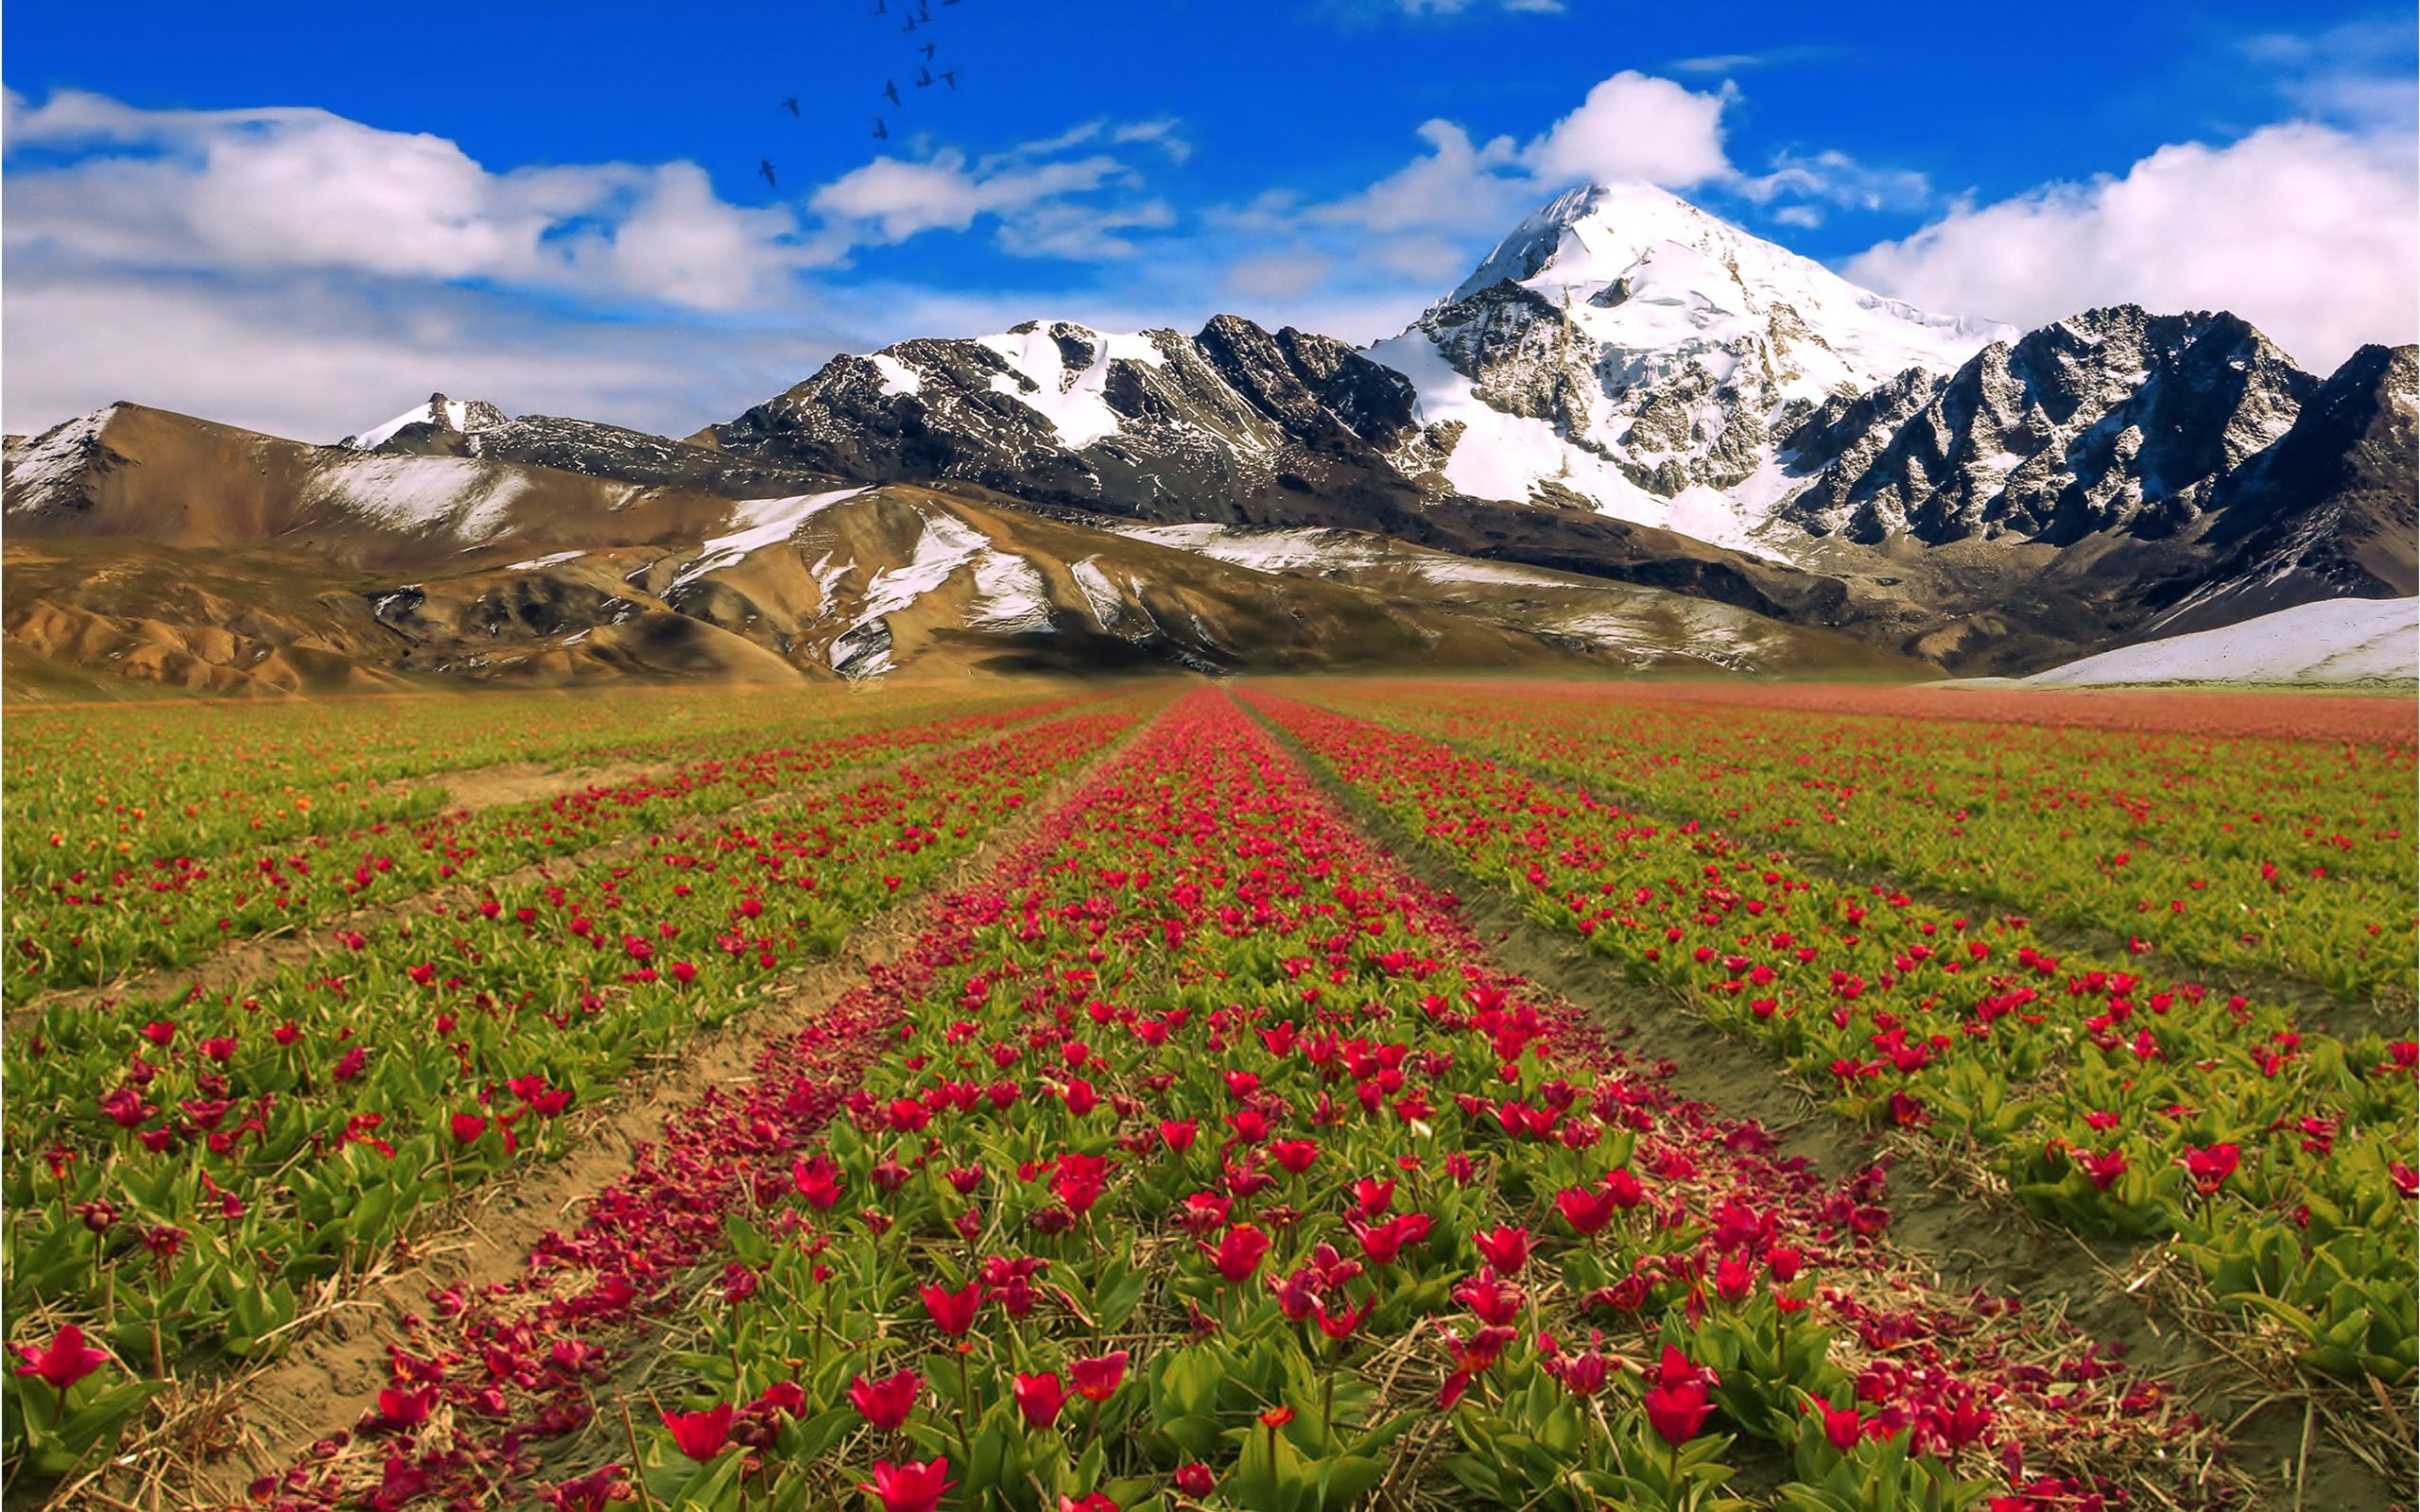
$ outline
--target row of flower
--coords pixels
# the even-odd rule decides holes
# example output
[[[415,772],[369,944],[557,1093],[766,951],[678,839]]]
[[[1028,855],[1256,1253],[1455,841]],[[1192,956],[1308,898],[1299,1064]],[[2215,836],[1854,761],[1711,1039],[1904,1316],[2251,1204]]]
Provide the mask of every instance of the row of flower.
[[[572,862],[459,907],[338,932],[334,953],[257,981],[166,1002],[54,1007],[7,1045],[7,1299],[12,1333],[73,1322],[136,1374],[157,1382],[182,1366],[271,1351],[299,1314],[379,1263],[421,1211],[537,1153],[562,1148],[562,1114],[606,1092],[631,1066],[760,999],[783,972],[828,954],[854,924],[926,882],[1060,774],[1091,758],[1138,715],[1131,699],[909,763],[850,787],[802,796],[739,818],[703,819],[657,835],[629,861]],[[54,1464],[105,1439],[116,1425],[87,1411],[44,1427],[42,1394],[21,1380],[8,1452]]]
[[[2122,962],[2064,957],[2040,950],[2019,919],[1965,918],[1878,887],[1820,882],[1779,852],[1752,850],[1693,822],[1672,826],[1417,736],[1288,699],[1258,697],[1258,705],[1358,794],[1478,877],[1510,889],[1542,923],[1574,932],[1637,979],[1666,984],[1714,1023],[1771,1043],[1852,1118],[1915,1129],[1979,1155],[2037,1211],[2087,1230],[2177,1235],[2216,1300],[2321,1371],[2403,1383],[2414,1370],[2414,1042],[2303,1033],[2283,1010],[2136,974]]]
[[[414,780],[510,763],[675,762],[738,738],[741,750],[805,738],[820,722],[864,713],[867,703],[930,704],[927,691],[884,694],[820,687],[796,690],[687,688],[625,690],[611,698],[554,692],[485,694],[473,700],[432,695],[257,703],[209,702],[10,710],[11,738],[2,752],[11,821],[0,843],[9,887],[44,884],[77,870],[180,855],[202,856],[341,827],[425,816],[442,798]]]
[[[1726,1506],[1736,1441],[1761,1440],[1790,1507],[2070,1507],[2095,1493],[2051,1471],[2070,1455],[2146,1456],[2188,1423],[2094,1350],[1979,1301],[1950,1305],[1889,1268],[1877,1172],[1833,1188],[1755,1129],[1675,1098],[1570,1011],[1492,968],[1449,909],[1359,838],[1232,702],[1197,692],[1048,824],[994,885],[942,900],[907,971],[879,977],[801,1037],[772,1046],[745,1092],[705,1106],[575,1234],[542,1247],[532,1280],[454,1298],[394,1355],[393,1383],[357,1426],[254,1492],[280,1509],[508,1499],[544,1481],[552,1505],[589,1510],[642,1494],[661,1506],[824,1506],[855,1488],[888,1512],[966,1505],[1022,1509],[1331,1508],[1426,1496],[1504,1507]],[[648,1323],[666,1333],[680,1377],[637,1387]]]
[[[1650,811],[1721,824],[1727,830],[2062,922],[2089,926],[2207,969],[2246,968],[2314,981],[2351,1003],[2386,991],[2411,999],[2420,863],[2411,745],[2236,740],[1610,700],[1578,689],[1508,704],[1487,693],[1412,683],[1328,703],[1633,799]]]
[[[638,834],[684,816],[724,809],[911,750],[966,741],[1067,708],[1071,700],[998,700],[964,713],[914,702],[824,713],[799,726],[732,734],[700,752],[636,779],[572,788],[545,799],[478,811],[448,810],[406,824],[344,822],[267,846],[227,850],[214,855],[169,855],[101,870],[79,869],[9,896],[10,965],[0,992],[13,1005],[47,989],[106,984],[145,970],[188,964],[234,940],[320,923],[362,907],[403,901],[440,884],[478,882],[591,845]]]

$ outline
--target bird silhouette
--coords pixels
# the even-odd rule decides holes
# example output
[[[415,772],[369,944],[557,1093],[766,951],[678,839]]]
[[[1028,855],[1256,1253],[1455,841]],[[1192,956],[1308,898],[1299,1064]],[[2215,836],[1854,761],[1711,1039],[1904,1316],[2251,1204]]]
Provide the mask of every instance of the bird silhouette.
[[[895,107],[903,104],[902,99],[896,89],[895,81],[887,79],[882,93]]]
[[[934,77],[928,68],[920,67],[918,77],[915,81],[915,88],[929,88],[934,81]]]
[[[929,24],[932,20],[927,0],[918,0],[918,4],[916,19],[921,23]]]
[[[944,70],[937,77],[945,82],[951,91],[955,92],[957,85],[957,72],[953,70]],[[944,0],[945,5],[951,0]]]
[[[875,16],[887,14],[887,0],[876,0],[874,12]]]
[[[919,51],[924,59],[928,61],[933,59],[937,51],[937,43],[928,42],[922,46]]]
[[[800,104],[796,96],[784,99],[781,104],[795,119],[801,115]]]
[[[878,115],[874,119],[874,126],[873,136],[879,140],[888,140],[890,135],[883,118]]]
[[[777,188],[776,174],[774,166],[769,160],[760,160],[758,172],[766,180],[769,189]]]

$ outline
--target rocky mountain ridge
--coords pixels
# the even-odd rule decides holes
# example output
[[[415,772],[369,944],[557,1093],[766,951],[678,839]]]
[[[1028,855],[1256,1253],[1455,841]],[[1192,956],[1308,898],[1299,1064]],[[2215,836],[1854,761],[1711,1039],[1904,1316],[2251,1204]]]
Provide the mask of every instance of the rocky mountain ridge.
[[[424,570],[440,543],[522,541],[513,570],[544,575],[559,551],[707,549],[753,501],[793,502],[860,486],[912,486],[1152,545],[1166,573],[1188,553],[1380,593],[1416,621],[1428,610],[1553,638],[1556,625],[1623,626],[1583,654],[1630,656],[1645,624],[1685,642],[1723,617],[1604,608],[1642,592],[1673,593],[1962,673],[2024,673],[2145,636],[2209,627],[2317,599],[2413,593],[2415,349],[2366,348],[2327,379],[2303,372],[2250,325],[2225,312],[2157,315],[2129,306],[2085,312],[2031,333],[1922,312],[1870,293],[1657,189],[1598,185],[1557,197],[1401,335],[1368,348],[1220,315],[1196,332],[1112,333],[1051,319],[973,339],[919,338],[832,360],[784,393],[683,440],[439,395],[332,448],[310,448],[121,404],[9,446],[9,538],[112,537],[194,550],[268,544],[359,571]],[[1548,576],[1478,603],[1485,562]],[[662,608],[677,616],[719,598],[668,588]],[[1604,586],[1573,600],[1559,574]],[[752,536],[743,558],[795,545]],[[1815,644],[1756,631],[1739,644]],[[1245,663],[1229,643],[1204,664]]]

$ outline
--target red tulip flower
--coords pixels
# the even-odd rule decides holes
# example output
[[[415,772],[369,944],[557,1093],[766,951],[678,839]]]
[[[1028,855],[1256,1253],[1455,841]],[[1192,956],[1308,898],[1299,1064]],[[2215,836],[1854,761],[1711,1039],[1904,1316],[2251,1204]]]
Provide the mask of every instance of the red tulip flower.
[[[1492,1231],[1474,1234],[1473,1241],[1486,1262],[1505,1277],[1518,1274],[1530,1256],[1530,1239],[1527,1228],[1500,1226]]]
[[[2238,1143],[2222,1143],[2204,1148],[2187,1148],[2181,1159],[2199,1192],[2205,1195],[2215,1194],[2238,1167],[2240,1151]]]
[[[848,1393],[850,1400],[873,1426],[883,1431],[896,1431],[903,1425],[912,1411],[923,1385],[923,1378],[912,1369],[903,1369],[887,1378],[875,1382],[861,1374],[856,1375]]]
[[[1242,1284],[1255,1273],[1271,1245],[1269,1235],[1250,1224],[1239,1224],[1227,1230],[1216,1251],[1209,1251],[1206,1245],[1201,1247],[1212,1256],[1214,1263],[1222,1278],[1231,1284]]]
[[[1055,1372],[1036,1375],[1016,1374],[1011,1383],[1012,1396],[1028,1426],[1036,1430],[1047,1429],[1054,1424],[1067,1399],[1061,1378]]]
[[[671,1432],[676,1446],[685,1457],[700,1463],[706,1463],[717,1456],[727,1445],[734,1410],[732,1403],[722,1402],[706,1411],[687,1414],[662,1413],[666,1427]]]
[[[845,1183],[838,1167],[828,1156],[820,1154],[811,1160],[796,1160],[793,1165],[793,1179],[796,1190],[815,1211],[828,1211],[838,1202],[842,1194]]]
[[[1834,1448],[1843,1454],[1852,1452],[1864,1434],[1864,1422],[1856,1406],[1837,1409],[1819,1403],[1825,1436]]]
[[[1185,1495],[1198,1498],[1209,1496],[1216,1489],[1216,1475],[1209,1466],[1201,1462],[1190,1462],[1178,1468],[1173,1476],[1174,1485],[1179,1491]]]
[[[72,1323],[62,1326],[49,1346],[40,1349],[22,1345],[12,1347],[22,1360],[13,1372],[20,1377],[39,1377],[61,1394],[111,1360],[107,1352],[87,1345],[79,1327]]]
[[[1128,1367],[1130,1356],[1127,1350],[1115,1350],[1099,1356],[1071,1360],[1068,1366],[1069,1381],[1077,1394],[1095,1402],[1106,1401],[1119,1388]]]
[[[488,1126],[488,1119],[478,1115],[466,1113],[456,1113],[451,1117],[451,1130],[453,1137],[458,1143],[468,1144],[475,1143],[484,1133]]]
[[[1705,1385],[1695,1381],[1677,1386],[1656,1385],[1646,1390],[1643,1403],[1651,1428],[1668,1444],[1676,1448],[1697,1435],[1713,1410]]]
[[[946,1480],[947,1458],[940,1456],[929,1462],[905,1462],[897,1465],[878,1460],[872,1469],[873,1481],[858,1484],[857,1488],[873,1494],[879,1502],[883,1512],[934,1512],[942,1494],[958,1483]]]
[[[1644,1201],[1646,1194],[1644,1187],[1635,1175],[1626,1168],[1610,1171],[1600,1184],[1617,1207],[1626,1210],[1634,1208]]]
[[[1301,1175],[1307,1171],[1320,1153],[1318,1142],[1307,1140],[1289,1140],[1272,1143],[1269,1147],[1270,1155],[1282,1169],[1292,1175]]]
[[[981,1296],[979,1283],[971,1281],[959,1291],[953,1293],[936,1285],[926,1284],[919,1290],[929,1317],[945,1336],[955,1338],[962,1336],[972,1328]]]
[[[1567,1189],[1557,1194],[1556,1204],[1566,1223],[1580,1235],[1594,1235],[1611,1223],[1617,1206],[1611,1191],[1599,1187]]]
[[[2128,1169],[2127,1157],[2122,1150],[2113,1149],[2104,1155],[2084,1154],[2082,1162],[2088,1177],[2097,1189],[2107,1192]]]

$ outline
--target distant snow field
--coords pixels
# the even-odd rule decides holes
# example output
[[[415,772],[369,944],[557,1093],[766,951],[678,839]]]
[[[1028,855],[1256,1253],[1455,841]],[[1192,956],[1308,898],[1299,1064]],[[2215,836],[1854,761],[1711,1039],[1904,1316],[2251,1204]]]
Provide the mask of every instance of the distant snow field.
[[[2393,599],[2339,599],[2302,605],[2217,629],[2174,637],[2104,652],[2018,680],[2031,686],[2066,687],[2198,682],[2328,685],[2420,679],[2420,597]]]

